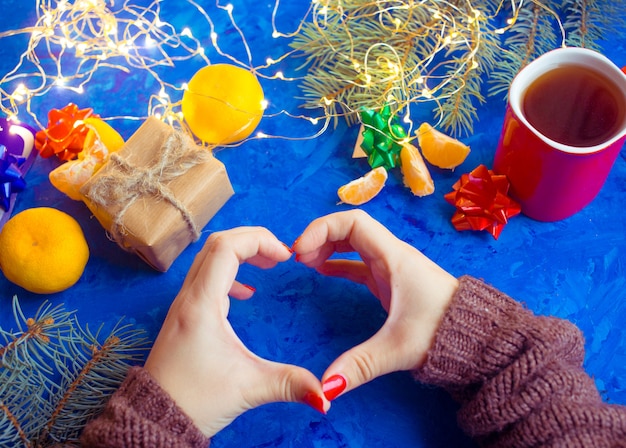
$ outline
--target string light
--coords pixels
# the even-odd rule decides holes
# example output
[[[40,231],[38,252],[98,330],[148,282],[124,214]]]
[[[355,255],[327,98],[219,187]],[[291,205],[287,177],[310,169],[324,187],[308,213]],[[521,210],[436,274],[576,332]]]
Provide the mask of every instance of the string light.
[[[550,10],[545,1],[505,0],[500,1],[454,0],[419,0],[395,1],[365,0],[361,2],[348,2],[337,0],[312,0],[310,18],[295,40],[295,48],[304,54],[311,70],[302,87],[307,101],[304,107],[314,109],[322,103],[333,118],[343,117],[351,124],[358,122],[362,108],[379,109],[388,104],[392,107],[392,114],[407,115],[411,108],[422,107],[422,103],[430,103],[439,124],[456,134],[470,132],[476,108],[471,105],[472,96],[481,100],[480,84],[485,76],[513,65],[497,65],[504,53],[499,36],[512,29],[518,20],[522,8],[539,7],[556,22],[564,40],[565,32],[557,14]],[[504,27],[496,29],[494,24],[505,23]]]
[[[0,32],[0,40],[21,34],[28,34],[30,38],[17,66],[0,78],[0,112],[11,118],[15,118],[24,113],[29,114],[40,128],[44,127],[31,101],[48,94],[52,88],[64,89],[81,94],[88,91],[90,83],[98,71],[105,67],[119,70],[127,73],[138,72],[153,79],[157,86],[157,93],[150,96],[145,112],[132,117],[108,117],[115,118],[141,119],[151,115],[186,129],[180,107],[183,92],[189,88],[186,82],[177,86],[167,81],[163,71],[155,68],[180,66],[186,63],[197,65],[199,61],[207,65],[211,63],[201,42],[203,37],[196,37],[190,26],[184,26],[179,30],[161,16],[161,5],[164,0],[155,0],[144,6],[125,0],[122,5],[104,0],[49,1],[37,0],[35,24],[27,28]],[[230,28],[237,31],[248,58],[242,62],[218,46],[219,36],[213,19],[204,8],[193,0],[186,0],[187,4],[206,20],[209,28],[204,37],[208,36],[214,52],[239,66],[247,67],[259,77],[281,81],[292,81],[300,79],[287,77],[282,70],[270,75],[262,72],[289,57],[289,52],[276,58],[267,57],[263,66],[254,67],[252,51],[234,17],[235,8],[232,4],[220,5],[219,0],[215,1],[215,11],[227,13]],[[276,21],[280,2],[276,0],[272,15],[272,34],[274,38],[289,37],[300,31],[300,26],[293,32],[285,33],[277,30]],[[283,110],[270,116],[283,116],[306,121],[314,125],[319,124],[319,117],[293,115]],[[254,138],[269,138],[278,137],[259,132]],[[269,106],[269,101],[264,100],[262,106],[265,111]],[[317,130],[309,138],[320,135]]]
[[[346,62],[349,70],[324,73],[339,87],[314,97],[306,107],[315,110],[319,116],[293,115],[285,110],[269,114],[269,100],[264,102],[265,117],[285,117],[305,120],[315,126],[323,125],[308,138],[314,138],[326,129],[330,121],[342,116],[357,116],[361,107],[378,108],[386,102],[393,103],[395,112],[403,114],[403,122],[412,126],[410,106],[424,102],[434,102],[438,105],[467,86],[467,76],[480,76],[485,65],[478,52],[493,45],[488,34],[503,34],[516,24],[525,0],[503,0],[497,3],[494,11],[483,10],[475,1],[420,0],[394,1],[364,0],[357,9],[367,16],[356,16],[349,4],[338,0],[311,0],[302,18],[291,31],[279,28],[280,0],[274,0],[271,16],[271,32],[267,34],[273,38],[301,39],[313,29],[317,46],[336,53],[336,58]],[[140,71],[156,83],[156,93],[149,98],[146,111],[136,118],[152,115],[184,127],[184,118],[180,110],[182,94],[188,89],[186,83],[176,85],[167,80],[164,68],[180,67],[184,64],[210,64],[209,56],[219,56],[238,66],[247,68],[260,78],[278,82],[304,82],[303,87],[309,94],[315,90],[315,76],[292,77],[285,74],[285,66],[276,67],[297,52],[297,48],[278,55],[254,54],[235,18],[236,7],[216,0],[210,14],[196,0],[184,0],[197,18],[203,18],[207,25],[200,34],[187,25],[178,29],[162,17],[160,5],[166,0],[153,0],[144,6],[125,0],[121,3],[104,0],[36,0],[36,24],[24,29],[0,32],[0,39],[27,33],[31,38],[16,67],[0,78],[0,111],[11,118],[27,112],[43,128],[32,104],[33,99],[45,96],[52,88],[87,93],[97,71],[105,67],[129,73]],[[243,60],[221,48],[214,18],[216,14],[227,15],[229,31],[237,36],[245,54]],[[354,38],[350,27],[360,20],[365,28],[375,24],[379,29],[388,31],[389,39],[364,43]],[[487,25],[505,7],[509,17],[502,28],[492,29]],[[271,136],[261,131],[251,138],[280,138],[299,139],[299,137]],[[360,92],[363,103],[349,99],[356,92]],[[424,22],[419,29],[414,28],[418,16]],[[419,58],[415,59],[416,45],[422,46]],[[255,66],[255,60],[262,57],[265,64]],[[206,49],[201,42],[209,40]]]

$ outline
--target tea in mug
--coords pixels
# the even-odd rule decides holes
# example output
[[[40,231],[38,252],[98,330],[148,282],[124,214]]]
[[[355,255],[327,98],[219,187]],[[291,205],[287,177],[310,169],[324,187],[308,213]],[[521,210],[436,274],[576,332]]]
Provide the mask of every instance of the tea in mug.
[[[602,74],[588,67],[577,65],[568,65],[553,69],[543,74],[528,87],[523,97],[522,104],[523,112],[531,126],[551,140],[573,147],[591,147],[605,142],[622,129],[626,113],[624,102],[620,100],[624,94],[614,82]]]

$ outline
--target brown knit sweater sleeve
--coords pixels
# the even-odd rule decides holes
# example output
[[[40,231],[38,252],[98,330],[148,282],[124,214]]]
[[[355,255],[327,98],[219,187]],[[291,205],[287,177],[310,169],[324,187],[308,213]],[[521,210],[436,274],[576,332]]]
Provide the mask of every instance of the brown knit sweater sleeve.
[[[109,401],[101,415],[87,424],[81,438],[81,445],[87,447],[102,448],[106,447],[125,448],[129,447],[146,448],[208,447],[209,441],[195,426],[192,421],[175,403],[145,369],[135,366],[129,372],[125,380]]]
[[[459,288],[442,323],[424,366],[414,373],[416,378],[425,383],[441,386],[450,392],[461,404],[458,418],[460,427],[482,446],[497,447],[557,446],[562,447],[626,447],[626,407],[603,403],[593,381],[583,370],[584,340],[580,331],[570,322],[555,318],[536,316],[515,301],[498,291],[471,277],[461,277]]]

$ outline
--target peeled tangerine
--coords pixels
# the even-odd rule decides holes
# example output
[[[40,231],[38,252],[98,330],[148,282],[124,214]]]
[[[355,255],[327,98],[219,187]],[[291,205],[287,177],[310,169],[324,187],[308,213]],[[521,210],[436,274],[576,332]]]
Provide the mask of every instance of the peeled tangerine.
[[[405,143],[402,148],[400,153],[401,169],[405,186],[411,189],[412,193],[417,196],[425,196],[433,193],[435,189],[433,180],[425,163],[417,148],[411,144]]]
[[[384,167],[380,166],[368,172],[364,176],[354,180],[343,186],[338,189],[338,195],[342,202],[352,205],[360,205],[366,203],[378,194],[384,186],[388,177],[387,171]]]
[[[90,129],[85,140],[83,149],[78,155],[78,159],[66,162],[49,173],[49,179],[53,186],[74,200],[81,200],[80,189],[103,165],[110,154],[119,150],[124,145],[124,140],[118,132],[100,118],[90,117],[84,120]]]
[[[419,145],[422,151],[423,156],[429,163],[440,168],[449,169],[457,168],[466,158],[470,151],[470,147],[455,139],[435,129],[428,123],[422,123],[417,132]]]

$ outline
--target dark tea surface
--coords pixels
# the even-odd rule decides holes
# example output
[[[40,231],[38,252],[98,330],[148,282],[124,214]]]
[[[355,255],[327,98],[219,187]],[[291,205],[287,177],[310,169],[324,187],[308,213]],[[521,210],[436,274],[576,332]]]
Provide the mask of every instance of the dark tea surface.
[[[526,91],[522,103],[523,111],[530,124],[541,133],[552,140],[569,146],[580,147],[588,147],[600,144],[614,136],[622,127],[626,113],[620,99],[624,94],[614,82],[604,75],[589,68],[581,66],[568,66],[553,69],[540,76]]]

